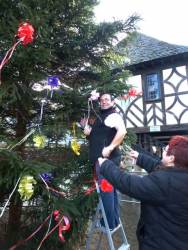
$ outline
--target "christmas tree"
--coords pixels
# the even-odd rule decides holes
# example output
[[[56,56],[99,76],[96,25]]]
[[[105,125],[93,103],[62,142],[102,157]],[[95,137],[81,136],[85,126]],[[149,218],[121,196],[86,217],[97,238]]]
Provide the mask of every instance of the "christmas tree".
[[[0,181],[1,225],[6,225],[6,231],[1,227],[1,233],[0,244],[6,249],[17,243],[25,249],[35,249],[43,244],[48,249],[67,249],[82,240],[89,217],[95,207],[96,201],[95,193],[91,193],[92,187],[92,175],[87,156],[87,142],[83,139],[81,130],[75,126],[75,122],[88,112],[87,107],[88,97],[92,90],[111,92],[116,96],[127,92],[128,88],[126,81],[128,73],[124,68],[125,57],[116,49],[115,43],[118,33],[123,32],[129,37],[135,30],[139,17],[134,15],[123,21],[106,22],[98,24],[94,23],[94,8],[99,2],[94,0],[40,0],[36,1],[32,0],[15,1],[5,0],[0,2],[0,57],[1,61],[0,110],[0,157],[1,161],[0,170]],[[31,41],[25,44],[23,40],[20,40],[18,29],[22,24],[31,25],[34,31]],[[58,233],[49,231],[59,223],[57,222],[71,225],[69,230],[65,231],[65,242],[58,238]],[[11,47],[13,52],[8,54],[10,60],[3,60]],[[31,239],[26,239],[33,232],[37,234]],[[43,227],[44,218],[50,218],[47,222]],[[40,224],[42,229],[35,232]],[[54,210],[59,213],[59,217],[54,214]],[[62,216],[69,218],[68,223]]]

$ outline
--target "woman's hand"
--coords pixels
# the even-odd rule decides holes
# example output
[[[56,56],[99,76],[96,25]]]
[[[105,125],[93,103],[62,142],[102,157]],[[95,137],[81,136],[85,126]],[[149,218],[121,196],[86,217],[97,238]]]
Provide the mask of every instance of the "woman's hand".
[[[133,150],[129,152],[129,156],[134,159],[137,160],[139,153],[139,152]]]

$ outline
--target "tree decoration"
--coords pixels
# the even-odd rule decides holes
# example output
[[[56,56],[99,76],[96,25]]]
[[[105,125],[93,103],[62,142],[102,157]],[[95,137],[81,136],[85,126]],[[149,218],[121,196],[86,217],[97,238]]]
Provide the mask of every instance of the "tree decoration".
[[[98,99],[100,96],[99,92],[98,92],[95,90],[91,91],[91,93],[89,99],[90,101],[94,101],[98,100]]]
[[[76,135],[76,130],[75,129],[76,123],[74,122],[72,126],[73,126],[73,130],[72,128],[73,134],[73,139],[71,141],[71,147],[74,152],[76,155],[80,155],[80,145],[77,140]]]
[[[55,210],[53,213],[54,217],[54,219],[59,225],[59,239],[64,242],[65,240],[63,235],[61,234],[65,231],[68,231],[70,228],[70,223],[68,217],[64,216],[65,215],[61,216],[59,210]]]
[[[127,94],[122,96],[123,97],[121,98],[126,100],[130,98],[130,97],[134,97],[141,96],[142,95],[142,91],[138,91],[136,88],[132,87],[128,90],[128,93]]]
[[[47,140],[46,136],[45,136],[41,134],[36,134],[36,136],[35,134],[33,138],[34,146],[41,149],[45,147],[46,145],[46,140]]]
[[[71,147],[75,154],[79,156],[80,154],[80,144],[76,141],[78,140],[74,138],[74,139],[71,140]]]
[[[11,58],[14,51],[18,45],[18,44],[22,42],[23,45],[27,45],[27,44],[32,42],[34,38],[34,29],[30,23],[25,22],[21,24],[20,23],[16,37],[20,39],[19,40],[13,44],[13,45],[6,53],[0,64],[0,85],[1,83],[1,71],[3,67],[10,59]]]
[[[52,173],[42,173],[41,176],[46,182],[51,182],[53,178],[53,177]]]
[[[34,30],[33,26],[29,23],[27,22],[23,22],[25,23],[21,23],[19,26],[18,31],[16,37],[18,37],[24,46],[32,42],[34,38]]]
[[[48,86],[46,87],[50,87],[51,93],[50,98],[52,98],[54,89],[58,89],[60,84],[60,81],[58,77],[56,76],[49,76],[48,79]]]
[[[51,87],[51,88],[58,87],[60,82],[58,77],[56,76],[49,76],[48,79],[48,85],[52,86]]]
[[[95,90],[94,90],[92,91],[91,91],[89,99],[88,97],[88,102],[87,117],[84,119],[86,119],[85,122],[86,120],[85,126],[89,125],[88,124],[88,120],[89,122],[91,110],[93,110],[94,114],[95,112],[96,118],[97,116],[102,123],[101,117],[97,114],[97,113],[94,108],[93,103],[93,101],[97,101],[99,99],[100,95],[100,93]]]
[[[32,196],[34,192],[34,186],[37,182],[36,181],[33,177],[34,176],[30,176],[28,175],[23,177],[22,177],[19,184],[18,188],[18,192],[20,193],[22,201],[23,200],[29,200]]]
[[[69,220],[67,216],[61,215],[60,214],[59,210],[55,210],[53,213],[54,220],[57,224],[47,233],[41,241],[37,249],[38,250],[40,249],[43,243],[56,229],[57,227],[58,229],[58,233],[59,239],[63,242],[65,242],[65,237],[64,239],[63,232],[64,232],[68,231],[70,228],[70,224]]]
[[[31,235],[26,238],[26,239],[19,241],[11,247],[10,246],[9,250],[15,250],[18,246],[23,245],[25,244],[35,236],[49,220],[50,220],[49,225],[50,228],[52,216],[53,216],[54,220],[56,223],[56,224],[50,231],[48,230],[44,237],[41,241],[37,249],[38,250],[40,249],[44,241],[58,228],[58,232],[59,238],[62,242],[65,242],[65,239],[62,233],[68,231],[70,228],[70,223],[68,217],[60,214],[59,210],[56,210],[46,217],[46,218]]]

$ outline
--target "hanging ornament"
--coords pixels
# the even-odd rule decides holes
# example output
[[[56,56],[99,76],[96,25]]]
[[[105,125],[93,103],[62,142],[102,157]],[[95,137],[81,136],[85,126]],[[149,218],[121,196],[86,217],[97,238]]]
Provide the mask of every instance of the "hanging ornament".
[[[99,116],[95,110],[93,105],[93,101],[97,101],[98,100],[100,96],[99,92],[95,91],[97,90],[92,90],[94,91],[91,91],[90,95],[91,95],[88,99],[88,107],[87,122],[90,118],[90,114],[91,110],[92,109],[96,116],[97,118],[98,116],[99,120],[101,120],[102,123],[102,120],[100,116]]]
[[[80,145],[75,138],[71,140],[71,147],[74,152],[76,155],[80,155]]]
[[[58,77],[56,76],[49,76],[48,79],[48,85],[52,87],[50,88],[58,87],[60,82]]]
[[[33,194],[34,192],[34,185],[37,183],[33,177],[28,175],[29,176],[25,176],[21,178],[19,185],[18,192],[20,193],[21,197],[21,198],[24,202],[24,200],[29,200]]]
[[[129,89],[128,94],[130,97],[134,97],[137,96],[137,90],[136,89],[132,87],[132,88]]]
[[[36,134],[36,136],[35,134],[33,138],[34,146],[41,149],[45,147],[46,146],[46,142],[47,140],[46,136],[45,136],[41,134]]]
[[[15,42],[11,48],[7,51],[3,59],[1,60],[0,65],[0,85],[1,83],[1,71],[3,67],[10,59],[11,58],[14,51],[18,45],[19,44],[22,42],[23,45],[27,45],[27,44],[32,42],[33,40],[34,33],[34,29],[31,24],[25,22],[21,24],[20,25],[18,29],[18,33],[17,31],[16,37],[19,38],[17,42]]]
[[[51,76],[49,77],[48,78],[48,87],[47,85],[48,89],[50,86],[51,93],[50,98],[54,97],[53,96],[53,92],[56,88],[56,90],[59,88],[60,82],[59,78],[56,76]]]
[[[131,98],[131,97],[135,97],[140,96],[142,95],[142,91],[138,91],[136,88],[132,87],[128,90],[128,93],[120,97],[123,98],[121,99],[127,100]]]
[[[76,136],[76,132],[75,127],[76,127],[76,123],[74,122],[72,126],[73,128],[72,129],[73,135],[73,139],[71,141],[71,147],[74,152],[76,155],[80,155],[80,145],[77,140]]]
[[[99,92],[96,91],[96,90],[91,91],[91,95],[90,93],[91,97],[90,95],[89,99],[91,101],[99,100],[98,99],[100,96]]]
[[[27,22],[23,22],[25,23],[21,23],[19,26],[18,31],[16,35],[20,40],[24,46],[32,42],[34,38],[34,29],[32,25]]]
[[[46,182],[51,182],[53,178],[53,177],[52,173],[42,173],[41,176]]]

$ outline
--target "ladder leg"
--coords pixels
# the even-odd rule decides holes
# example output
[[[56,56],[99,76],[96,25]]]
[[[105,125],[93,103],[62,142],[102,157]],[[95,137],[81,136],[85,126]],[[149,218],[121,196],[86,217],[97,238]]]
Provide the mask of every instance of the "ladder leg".
[[[91,226],[89,230],[88,235],[86,242],[86,250],[90,250],[91,241],[94,233],[94,231],[97,227],[100,231],[101,229],[100,236],[99,241],[98,241],[96,250],[100,250],[102,239],[103,233],[106,236],[108,241],[109,247],[110,250],[115,250],[115,248],[112,236],[117,230],[121,230],[121,236],[123,243],[118,249],[121,250],[130,250],[130,247],[128,243],[126,235],[124,231],[122,223],[120,217],[119,219],[120,225],[119,223],[118,227],[111,231],[109,228],[108,222],[106,216],[106,215],[103,204],[102,199],[100,195],[100,190],[97,182],[96,185],[97,192],[99,195],[99,201],[94,218],[93,218]],[[100,220],[103,219],[105,227],[101,227]]]
[[[127,238],[124,230],[123,227],[122,223],[120,218],[119,218],[121,226],[121,232],[122,238],[124,241],[124,242],[128,244]]]
[[[114,244],[113,242],[112,235],[111,235],[108,223],[105,212],[101,197],[99,197],[99,203],[101,208],[103,220],[104,220],[105,227],[108,240],[108,245],[109,243],[110,250],[115,250]]]

